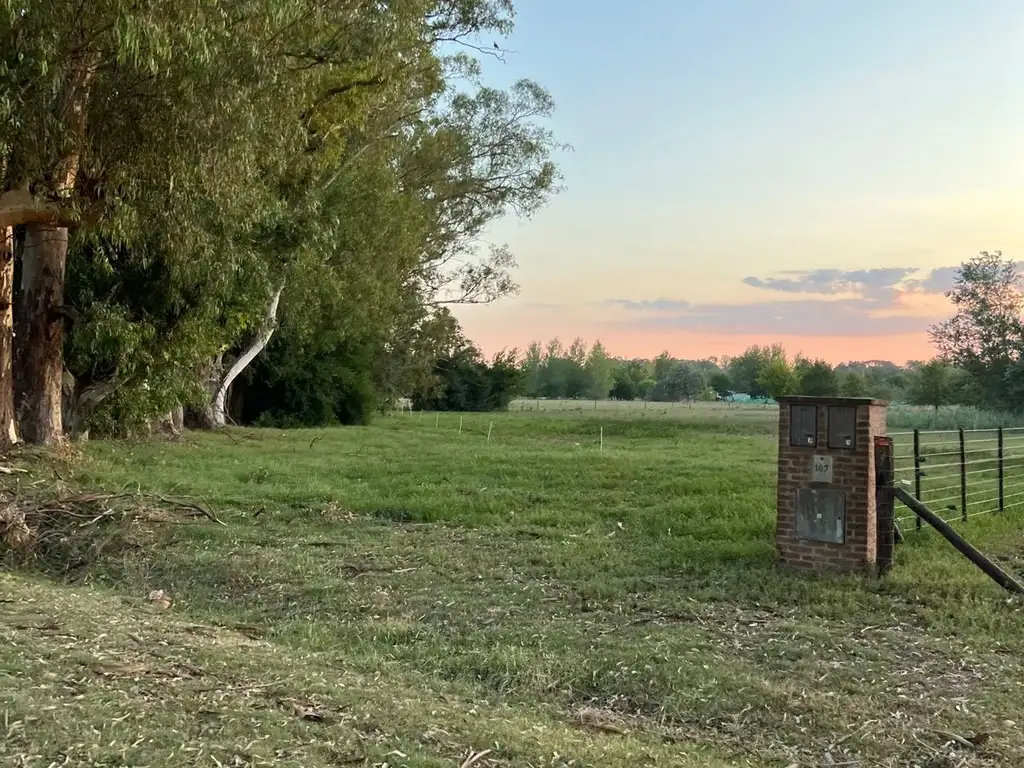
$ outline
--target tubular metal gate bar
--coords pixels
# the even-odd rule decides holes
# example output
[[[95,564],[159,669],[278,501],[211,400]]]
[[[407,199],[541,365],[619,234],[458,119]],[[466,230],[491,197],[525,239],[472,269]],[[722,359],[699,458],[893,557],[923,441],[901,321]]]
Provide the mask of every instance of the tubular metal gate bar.
[[[965,521],[973,516],[999,512],[1017,507],[1024,507],[1024,428],[997,428],[896,432],[888,435],[893,441],[895,486],[907,491],[942,517],[946,522]],[[922,528],[921,519],[912,513],[895,518],[900,526],[914,520],[916,531]]]

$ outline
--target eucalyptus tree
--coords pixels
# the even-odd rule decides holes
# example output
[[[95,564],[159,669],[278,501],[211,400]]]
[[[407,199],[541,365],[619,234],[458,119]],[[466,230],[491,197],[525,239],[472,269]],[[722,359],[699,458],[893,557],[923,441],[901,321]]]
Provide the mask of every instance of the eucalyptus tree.
[[[70,228],[101,235],[113,243],[130,243],[151,227],[175,233],[173,252],[183,264],[220,255],[209,251],[212,244],[204,220],[230,221],[242,229],[262,205],[262,190],[248,182],[259,169],[282,163],[298,134],[278,116],[298,93],[282,86],[281,63],[288,41],[284,31],[314,12],[304,1],[240,0],[158,0],[143,4],[121,0],[53,0],[47,3],[11,0],[0,7],[0,170],[0,230],[16,227],[24,231],[18,313],[19,417],[25,439],[49,444],[62,439],[63,297]],[[0,404],[11,399],[12,360],[0,358]],[[317,6],[335,12],[339,24],[359,3]]]
[[[276,327],[277,306],[349,313],[395,306],[395,317],[422,316],[440,302],[490,300],[513,289],[506,250],[478,256],[473,249],[486,223],[509,209],[528,215],[555,189],[557,174],[548,155],[555,144],[533,120],[550,113],[551,101],[540,88],[523,82],[507,92],[482,88],[467,96],[452,88],[455,77],[476,72],[469,55],[442,56],[440,45],[470,46],[482,33],[507,33],[513,20],[510,0],[168,0],[138,3],[127,0],[7,0],[0,9],[0,253],[20,252],[20,283],[13,289],[13,258],[0,261],[0,444],[15,439],[15,413],[26,440],[51,444],[63,438],[64,326],[70,327],[67,367],[76,380],[72,401],[78,422],[115,393],[151,393],[134,399],[116,396],[110,419],[131,400],[143,410],[190,398],[206,399],[215,423],[223,418],[223,402],[232,380],[265,345]],[[80,282],[66,291],[68,248],[77,253],[69,275]],[[360,184],[373,188],[374,203],[359,199]],[[65,305],[65,294],[77,297],[80,313]]]
[[[198,263],[222,264],[222,280],[261,261],[274,286],[273,263],[256,237],[282,205],[277,182],[298,170],[319,183],[334,179],[329,160],[353,157],[346,140],[372,121],[376,113],[415,83],[426,94],[440,90],[442,67],[433,51],[441,41],[460,41],[477,30],[506,30],[512,19],[509,0],[409,0],[386,4],[361,0],[157,0],[142,4],[125,0],[53,0],[49,3],[9,0],[0,9],[0,234],[20,229],[22,266],[17,308],[20,423],[26,440],[51,444],[62,438],[61,385],[63,377],[64,284],[70,230],[97,237],[114,248],[146,242],[145,230],[160,230],[173,268],[186,274]],[[0,324],[0,419],[12,412],[11,323]],[[0,304],[10,305],[11,259],[6,260]],[[304,195],[299,209],[317,211],[316,195]],[[302,166],[309,156],[321,167],[319,176]],[[0,430],[0,440],[10,438],[10,423]]]
[[[215,360],[205,423],[214,426],[224,423],[227,394],[233,381],[268,343],[276,327],[278,306],[310,310],[321,299],[334,304],[334,311],[357,314],[366,297],[353,292],[353,274],[378,281],[372,291],[364,278],[363,291],[375,294],[373,319],[387,323],[386,305],[402,308],[403,320],[385,343],[391,350],[414,348],[432,309],[444,303],[491,301],[515,289],[507,271],[514,263],[506,248],[497,245],[481,256],[475,250],[485,225],[509,211],[530,216],[556,189],[557,173],[549,155],[556,146],[549,132],[536,121],[551,114],[552,100],[539,86],[522,81],[507,92],[479,87],[471,95],[456,89],[464,78],[473,86],[479,69],[470,55],[442,56],[439,46],[491,32],[506,33],[511,25],[511,4],[503,0],[454,0],[396,8],[395,32],[375,68],[363,67],[355,81],[342,65],[321,71],[298,118],[307,142],[287,168],[287,208],[308,224],[291,228],[290,244],[276,250],[275,278],[267,285],[267,311],[261,324],[228,364]],[[381,197],[367,204],[352,185],[378,186],[392,197],[384,210]],[[332,49],[322,45],[306,57],[321,65]],[[358,230],[363,240],[353,245],[348,230]],[[343,292],[334,299],[323,299],[331,288]]]
[[[480,0],[443,4],[446,14],[426,14],[418,40],[427,40],[426,46],[407,45],[399,59],[408,66],[390,77],[379,76],[380,89],[361,93],[357,104],[344,104],[350,92],[325,77],[314,100],[301,114],[309,145],[289,168],[290,205],[297,211],[312,211],[287,248],[288,265],[278,264],[279,279],[267,285],[268,309],[261,326],[228,365],[215,361],[205,425],[224,424],[228,390],[234,380],[268,343],[276,326],[279,301],[300,313],[314,310],[322,300],[336,313],[358,315],[360,302],[372,301],[372,320],[383,325],[392,317],[393,332],[381,342],[389,357],[417,353],[433,333],[429,316],[444,304],[490,302],[516,289],[508,271],[515,263],[504,245],[478,251],[482,231],[492,220],[509,212],[529,217],[557,190],[558,173],[551,156],[558,145],[539,121],[551,115],[553,100],[540,86],[523,80],[506,92],[478,86],[471,94],[455,89],[463,75],[475,86],[476,66],[467,56],[443,57],[437,51],[438,41],[460,40],[466,35],[507,29],[506,4]],[[354,125],[350,119],[357,105],[370,105],[363,120]],[[381,197],[363,201],[370,187],[386,191],[387,202]],[[404,367],[414,379],[422,375],[422,364]],[[324,295],[331,290],[339,292],[332,300]],[[352,289],[362,282],[363,296]],[[360,233],[353,244],[350,228]]]
[[[517,290],[509,271],[516,265],[511,253],[502,244],[491,244],[480,254],[481,236],[488,224],[507,213],[529,218],[559,190],[560,175],[551,155],[565,146],[558,143],[543,122],[551,116],[555,107],[551,95],[537,83],[521,79],[506,91],[482,86],[475,93],[456,92],[436,115],[417,126],[412,151],[403,163],[403,182],[419,192],[430,210],[432,228],[424,246],[418,277],[425,295],[435,303],[487,303]]]

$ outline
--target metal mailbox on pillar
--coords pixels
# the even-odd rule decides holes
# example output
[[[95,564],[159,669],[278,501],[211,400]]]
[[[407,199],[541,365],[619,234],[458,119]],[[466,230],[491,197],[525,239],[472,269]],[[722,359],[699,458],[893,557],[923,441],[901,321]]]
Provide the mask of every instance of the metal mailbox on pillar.
[[[833,571],[855,571],[876,568],[878,553],[878,534],[876,508],[875,437],[886,435],[886,402],[865,398],[779,397],[779,448],[776,547],[780,561],[784,566]]]

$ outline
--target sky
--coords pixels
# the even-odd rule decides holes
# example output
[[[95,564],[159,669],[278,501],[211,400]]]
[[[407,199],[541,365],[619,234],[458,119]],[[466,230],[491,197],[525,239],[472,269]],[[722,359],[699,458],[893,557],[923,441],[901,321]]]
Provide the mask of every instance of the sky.
[[[558,108],[548,127],[573,149],[558,154],[565,189],[529,221],[506,218],[489,228],[487,240],[508,245],[517,258],[518,296],[456,310],[468,336],[487,353],[549,339],[600,341],[616,356],[653,356],[664,350],[684,359],[736,355],[752,344],[782,342],[789,351],[832,361],[931,358],[927,327],[952,313],[945,294],[959,264],[985,249],[1017,260],[1024,250],[1024,2],[1007,0],[639,0],[631,6],[608,0],[517,0],[516,30],[500,43],[510,53],[485,65],[486,83],[503,87],[521,78],[535,79],[552,93]]]

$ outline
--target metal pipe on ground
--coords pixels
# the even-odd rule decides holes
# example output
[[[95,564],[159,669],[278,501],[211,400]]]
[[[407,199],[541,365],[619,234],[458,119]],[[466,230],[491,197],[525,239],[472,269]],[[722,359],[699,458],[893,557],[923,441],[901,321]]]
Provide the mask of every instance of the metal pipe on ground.
[[[1024,586],[1012,576],[1004,571],[995,563],[959,535],[950,525],[911,494],[899,487],[894,487],[893,495],[912,510],[916,515],[934,528],[959,551],[987,575],[1002,587],[1011,592],[1024,595]]]

